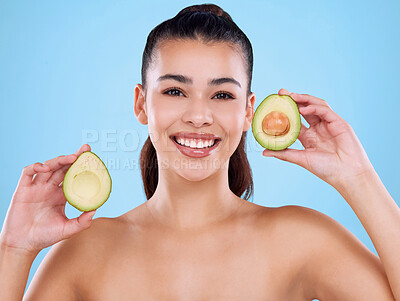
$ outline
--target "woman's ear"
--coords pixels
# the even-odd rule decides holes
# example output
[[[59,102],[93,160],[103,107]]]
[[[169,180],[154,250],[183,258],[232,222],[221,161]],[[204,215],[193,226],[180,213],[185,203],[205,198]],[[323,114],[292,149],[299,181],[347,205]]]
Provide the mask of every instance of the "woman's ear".
[[[254,114],[254,106],[256,95],[252,92],[248,98],[246,106],[246,115],[245,117],[243,131],[247,131],[251,128],[253,116]]]
[[[134,112],[137,119],[141,124],[146,124],[148,123],[147,110],[147,104],[145,100],[143,87],[140,83],[135,86],[134,93]]]

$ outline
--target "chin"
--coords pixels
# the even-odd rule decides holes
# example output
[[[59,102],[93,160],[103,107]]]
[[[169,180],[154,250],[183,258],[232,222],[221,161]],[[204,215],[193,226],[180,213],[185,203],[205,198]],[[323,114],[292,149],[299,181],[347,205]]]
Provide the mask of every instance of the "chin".
[[[214,175],[219,172],[223,172],[224,166],[228,166],[227,162],[224,164],[220,164],[218,159],[210,160],[195,160],[180,160],[175,162],[177,163],[170,167],[180,176],[185,179],[189,181],[201,181],[210,177]]]
[[[204,180],[208,178],[214,174],[215,172],[208,170],[209,171],[199,170],[179,170],[181,171],[177,171],[178,175],[188,181],[193,182],[199,182]]]

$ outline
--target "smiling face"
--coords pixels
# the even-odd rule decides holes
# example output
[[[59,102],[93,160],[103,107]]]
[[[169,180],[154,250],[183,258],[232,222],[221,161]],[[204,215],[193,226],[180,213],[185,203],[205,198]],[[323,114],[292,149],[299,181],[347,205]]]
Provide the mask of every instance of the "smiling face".
[[[160,168],[177,173],[188,180],[195,181],[201,180],[216,172],[228,167],[229,159],[239,144],[243,131],[250,129],[254,106],[255,97],[253,93],[247,97],[247,76],[244,62],[238,51],[229,44],[225,43],[205,44],[198,40],[174,40],[161,43],[156,52],[155,58],[148,71],[146,92],[138,84],[135,89],[135,113],[139,121],[144,124],[148,124],[150,138],[156,150]],[[178,143],[189,145],[183,147]]]

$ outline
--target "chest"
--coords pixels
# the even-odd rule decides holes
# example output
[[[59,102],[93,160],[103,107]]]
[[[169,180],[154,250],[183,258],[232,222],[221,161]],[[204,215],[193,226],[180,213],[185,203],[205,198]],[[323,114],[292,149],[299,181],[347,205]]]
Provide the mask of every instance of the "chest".
[[[301,300],[301,298],[291,299],[287,296],[298,293],[298,289],[294,283],[293,279],[295,263],[290,264],[290,258],[283,262],[269,243],[258,234],[254,233],[248,235],[229,233],[219,233],[207,234],[200,237],[188,236],[159,235],[155,233],[139,240],[132,240],[132,243],[124,243],[114,246],[114,250],[103,262],[99,262],[98,272],[89,280],[87,286],[91,288],[85,294],[84,300],[128,300],[149,301],[153,300],[196,301],[232,301],[246,300],[250,301],[287,300]]]

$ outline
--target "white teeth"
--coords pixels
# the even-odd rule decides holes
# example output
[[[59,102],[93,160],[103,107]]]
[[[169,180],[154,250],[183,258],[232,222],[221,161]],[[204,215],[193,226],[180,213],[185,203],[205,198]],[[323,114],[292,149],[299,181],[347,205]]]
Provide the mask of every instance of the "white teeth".
[[[195,148],[205,148],[213,146],[215,144],[215,140],[212,139],[210,140],[192,139],[176,138],[176,141],[180,144],[188,147]]]

